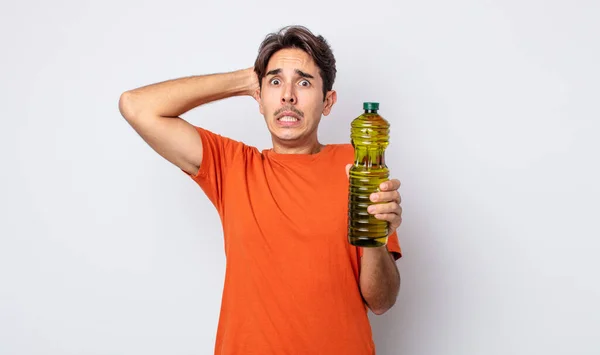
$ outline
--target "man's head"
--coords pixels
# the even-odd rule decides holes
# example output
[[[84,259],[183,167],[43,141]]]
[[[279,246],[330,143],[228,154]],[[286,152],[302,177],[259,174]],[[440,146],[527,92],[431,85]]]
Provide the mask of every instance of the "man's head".
[[[265,118],[269,130],[278,143],[291,146],[304,144],[316,138],[317,129],[322,115],[328,115],[337,98],[332,88],[336,74],[335,58],[326,40],[321,36],[316,36],[302,26],[288,26],[276,33],[269,34],[261,44],[254,68],[258,78],[260,87],[257,96],[261,113]]]

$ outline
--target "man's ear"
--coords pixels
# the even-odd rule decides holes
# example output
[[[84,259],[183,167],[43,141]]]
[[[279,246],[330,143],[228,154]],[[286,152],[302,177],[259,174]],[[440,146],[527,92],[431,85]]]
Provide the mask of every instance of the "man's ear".
[[[337,95],[336,91],[332,90],[326,93],[325,102],[323,111],[323,115],[327,116],[330,113],[333,106],[336,103],[337,99]]]

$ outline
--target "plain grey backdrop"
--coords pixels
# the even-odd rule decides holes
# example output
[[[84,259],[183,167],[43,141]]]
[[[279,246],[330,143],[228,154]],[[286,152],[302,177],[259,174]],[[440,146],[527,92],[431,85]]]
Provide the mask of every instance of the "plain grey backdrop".
[[[328,39],[338,60],[337,104],[322,124],[319,138],[326,143],[348,142],[349,122],[360,113],[362,101],[378,101],[393,130],[388,160],[393,176],[402,181],[403,223],[398,232],[405,256],[398,262],[403,284],[396,306],[383,316],[371,316],[378,354],[426,355],[525,354],[600,354],[599,168],[600,8],[598,1],[370,1],[366,2],[318,1],[289,2],[265,1],[42,1],[2,2],[0,9],[1,132],[0,219],[0,355],[119,354],[210,354],[213,350],[225,267],[221,229],[217,213],[196,183],[151,150],[120,116],[117,104],[121,92],[146,84],[184,76],[229,71],[251,66],[264,35],[288,24],[302,24]],[[248,97],[220,101],[185,114],[192,123],[261,148],[270,148],[270,137],[254,100]]]

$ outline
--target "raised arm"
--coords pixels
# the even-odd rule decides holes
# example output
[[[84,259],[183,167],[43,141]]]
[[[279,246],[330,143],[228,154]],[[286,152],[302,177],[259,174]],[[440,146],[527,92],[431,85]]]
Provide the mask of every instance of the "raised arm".
[[[225,98],[244,95],[255,96],[258,88],[258,80],[252,68],[232,72],[180,78],[153,84],[124,92],[120,97],[119,104],[119,109],[122,115],[138,134],[160,155],[189,174],[193,175],[197,173],[202,161],[202,140],[192,125],[178,116],[198,106]]]

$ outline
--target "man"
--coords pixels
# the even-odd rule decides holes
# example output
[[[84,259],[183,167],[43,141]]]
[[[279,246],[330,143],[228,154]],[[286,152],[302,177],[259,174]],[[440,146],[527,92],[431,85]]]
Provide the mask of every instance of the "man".
[[[371,211],[376,217],[391,222],[388,246],[377,248],[357,248],[349,244],[347,237],[347,219],[348,169],[355,156],[351,144],[321,144],[317,137],[317,129],[322,115],[328,115],[336,101],[336,93],[332,88],[336,72],[334,55],[323,37],[313,35],[307,28],[295,26],[267,36],[261,45],[254,67],[233,72],[182,78],[154,84],[123,93],[119,105],[122,114],[139,135],[159,154],[189,175],[203,190],[219,212],[223,227],[226,258],[226,275],[214,354],[326,354],[363,355],[375,353],[367,309],[381,315],[394,305],[401,281],[394,261],[402,255],[395,231],[401,224],[399,181],[395,179],[382,183],[381,192],[373,194],[372,200],[378,202]],[[240,95],[254,96],[272,137],[273,148],[262,151],[188,123],[178,116],[196,107],[217,100]]]

